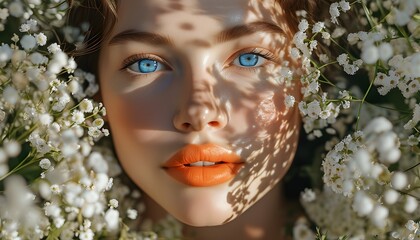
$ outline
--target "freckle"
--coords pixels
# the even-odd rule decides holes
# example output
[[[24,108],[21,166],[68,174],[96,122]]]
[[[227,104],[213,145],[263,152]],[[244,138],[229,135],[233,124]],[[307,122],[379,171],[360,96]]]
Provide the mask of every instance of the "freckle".
[[[174,10],[178,10],[180,11],[184,9],[184,8],[183,4],[178,3],[174,2],[175,3],[171,3],[169,4],[169,8],[170,8]]]
[[[180,23],[180,28],[184,30],[193,30],[194,28],[194,26],[190,23],[182,23],[181,25]]]

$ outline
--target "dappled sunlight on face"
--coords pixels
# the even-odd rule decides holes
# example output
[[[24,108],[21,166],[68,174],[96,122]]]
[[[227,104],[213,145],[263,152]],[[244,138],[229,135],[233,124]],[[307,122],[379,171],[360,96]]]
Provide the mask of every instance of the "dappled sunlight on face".
[[[286,108],[284,101],[287,95],[293,95],[297,101],[300,97],[298,77],[294,75],[296,63],[291,62],[288,56],[290,40],[280,7],[273,8],[274,1],[241,0],[223,1],[223,9],[214,2],[199,0],[146,0],[142,1],[124,0],[118,6],[118,20],[109,39],[104,42],[101,49],[99,66],[102,96],[108,110],[113,139],[119,159],[126,172],[141,189],[164,209],[184,223],[195,226],[209,226],[222,224],[234,219],[260,199],[277,184],[289,168],[295,153],[300,125],[300,119],[297,107]],[[212,176],[205,171],[206,178],[198,184],[172,178],[162,166],[176,153],[192,144],[201,146],[216,145],[235,153],[240,159],[242,166],[232,177],[217,184],[207,183]],[[224,165],[224,159],[217,160]]]

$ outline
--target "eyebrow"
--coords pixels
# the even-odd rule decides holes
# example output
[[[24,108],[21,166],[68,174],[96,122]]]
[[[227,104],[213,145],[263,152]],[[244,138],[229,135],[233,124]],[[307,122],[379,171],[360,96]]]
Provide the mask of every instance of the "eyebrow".
[[[216,43],[220,43],[224,42],[238,38],[258,32],[264,32],[285,35],[284,30],[279,26],[271,23],[265,22],[254,22],[248,24],[235,26],[231,28],[225,30],[220,33],[216,36]],[[112,37],[110,41],[109,40],[109,45],[122,44],[128,41],[144,42],[153,45],[173,45],[172,41],[169,37],[161,35],[156,33],[139,31],[134,30],[130,29],[119,33]]]
[[[121,44],[130,41],[143,42],[155,45],[174,45],[169,37],[154,33],[148,32],[141,32],[134,30],[127,30],[117,34],[109,40],[109,45]]]
[[[254,22],[247,24],[243,25],[235,26],[229,29],[222,31],[216,38],[216,43],[220,43],[239,38],[246,35],[250,35],[257,32],[263,32],[277,34],[286,35],[284,30],[279,26],[271,23],[265,22]]]

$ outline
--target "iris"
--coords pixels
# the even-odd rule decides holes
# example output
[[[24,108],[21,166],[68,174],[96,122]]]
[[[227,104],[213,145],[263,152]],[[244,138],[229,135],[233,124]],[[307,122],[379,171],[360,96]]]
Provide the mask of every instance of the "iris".
[[[150,59],[140,59],[137,63],[138,71],[141,73],[149,73],[154,72],[157,70],[160,63],[158,61]]]
[[[241,54],[239,57],[239,62],[241,66],[248,67],[256,66],[256,65],[258,62],[260,56],[256,55],[258,54],[248,53],[244,53],[246,54]]]

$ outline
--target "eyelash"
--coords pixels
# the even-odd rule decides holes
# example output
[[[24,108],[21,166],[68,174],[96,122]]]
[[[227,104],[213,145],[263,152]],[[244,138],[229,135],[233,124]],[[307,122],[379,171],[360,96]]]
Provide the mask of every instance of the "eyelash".
[[[250,50],[248,50],[247,49],[239,51],[233,55],[233,59],[232,61],[232,58],[229,59],[229,63],[225,66],[229,67],[233,66],[242,69],[240,70],[255,71],[259,68],[257,67],[243,67],[237,66],[233,64],[233,61],[234,60],[242,54],[246,54],[248,53],[255,54],[265,59],[274,62],[278,62],[277,58],[275,54],[267,50],[258,48],[254,48]],[[145,58],[160,62],[161,63],[165,65],[171,69],[170,65],[168,62],[161,58],[151,54],[136,54],[131,56],[124,60],[122,64],[124,66],[119,70],[124,70],[129,72],[134,75],[148,75],[146,74],[141,74],[133,73],[127,68],[129,67],[133,64],[137,62],[141,59],[145,59]],[[266,65],[264,63],[262,66]]]
[[[254,54],[263,58],[269,61],[274,62],[278,62],[278,60],[275,54],[268,50],[259,48],[254,48],[252,49],[247,49],[239,51],[233,55],[233,59],[231,58],[229,59],[229,63],[225,66],[229,67],[233,66],[241,69],[242,70],[252,71],[256,71],[258,68],[263,66],[267,64],[265,63],[258,67],[242,67],[234,65],[233,63],[236,58],[243,54]]]
[[[136,54],[134,55],[133,55],[124,60],[122,64],[124,66],[119,70],[127,70],[128,67],[137,62],[141,59],[145,59],[145,58],[160,62],[165,65],[169,67],[170,67],[169,63],[163,59],[151,54]]]

